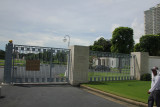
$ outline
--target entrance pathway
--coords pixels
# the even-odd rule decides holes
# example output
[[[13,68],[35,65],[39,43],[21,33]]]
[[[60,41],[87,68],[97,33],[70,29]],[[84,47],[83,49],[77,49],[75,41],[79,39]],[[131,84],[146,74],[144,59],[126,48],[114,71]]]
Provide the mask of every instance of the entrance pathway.
[[[26,86],[4,86],[2,89],[2,94],[6,97],[0,99],[0,107],[127,107],[124,105],[122,105],[105,99],[95,95],[89,93],[77,87],[73,87],[69,85],[56,85],[48,86],[44,85],[46,86],[30,86],[32,87]]]

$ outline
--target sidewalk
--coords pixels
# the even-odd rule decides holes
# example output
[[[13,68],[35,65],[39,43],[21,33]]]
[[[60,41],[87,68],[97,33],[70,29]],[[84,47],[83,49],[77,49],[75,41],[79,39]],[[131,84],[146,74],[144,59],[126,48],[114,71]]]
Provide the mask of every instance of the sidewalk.
[[[124,102],[138,106],[143,107],[148,107],[148,104],[144,103],[129,99],[118,96],[113,94],[101,91],[90,87],[84,85],[80,85],[81,88],[84,89],[91,91],[93,94],[100,94],[108,97],[113,98],[117,100],[119,100],[123,102]]]

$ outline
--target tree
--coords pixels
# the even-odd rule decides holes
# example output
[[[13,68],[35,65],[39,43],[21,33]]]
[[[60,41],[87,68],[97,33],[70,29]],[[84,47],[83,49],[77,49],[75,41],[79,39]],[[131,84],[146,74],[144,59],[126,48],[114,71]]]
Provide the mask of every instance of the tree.
[[[56,58],[59,64],[65,64],[63,63],[67,62],[67,53],[62,51],[63,52],[57,52],[56,54]]]
[[[111,48],[111,52],[120,53],[124,53],[128,54],[132,51],[133,51],[134,44],[133,35],[133,30],[132,28],[124,27],[120,27],[116,28],[113,32],[111,41],[112,45]]]
[[[140,45],[140,43],[137,43],[134,47],[134,52],[141,52]]]
[[[111,52],[110,48],[111,46],[111,41],[109,40],[107,40],[102,37],[96,41],[95,40],[93,46],[90,46],[90,50],[97,51],[107,52]]]
[[[160,46],[159,48],[160,44],[160,35],[145,35],[141,37],[140,40],[140,48],[141,52],[149,52],[149,55],[154,56],[159,56],[160,54]]]
[[[132,51],[134,46],[133,33],[133,29],[126,27],[120,27],[116,28],[113,32],[111,41],[112,45],[111,48],[111,52],[118,53],[123,53],[128,54]],[[119,64],[118,68],[120,73],[121,73],[121,65],[122,59],[123,58],[119,57]]]
[[[0,51],[0,59],[5,59],[5,51],[1,50]]]
[[[92,45],[94,46],[90,46],[90,50],[95,51],[103,51],[104,50],[102,46],[98,45]]]

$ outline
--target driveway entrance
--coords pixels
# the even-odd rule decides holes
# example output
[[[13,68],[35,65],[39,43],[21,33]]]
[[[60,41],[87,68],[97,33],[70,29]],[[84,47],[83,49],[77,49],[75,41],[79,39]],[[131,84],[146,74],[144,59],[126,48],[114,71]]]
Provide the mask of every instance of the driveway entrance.
[[[48,86],[44,85],[46,86],[36,86],[32,87],[26,86],[21,87],[17,86],[7,86],[2,88],[2,91],[4,95],[5,93],[5,98],[0,99],[0,103],[1,107],[126,107],[126,106],[113,102],[89,93],[85,91],[80,89],[77,87],[73,87],[69,85],[60,85]]]

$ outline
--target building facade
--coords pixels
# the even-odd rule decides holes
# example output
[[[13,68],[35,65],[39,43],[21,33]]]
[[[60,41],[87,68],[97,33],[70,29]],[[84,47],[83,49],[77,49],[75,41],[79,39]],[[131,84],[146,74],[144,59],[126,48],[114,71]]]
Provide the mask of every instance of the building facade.
[[[156,34],[160,33],[160,4],[156,5],[158,6],[153,7],[148,10],[144,11],[144,15],[145,25],[144,23],[145,27],[145,34]]]
[[[121,61],[119,58],[107,57],[100,57],[98,58],[94,58],[93,61],[93,63],[94,61],[93,66],[101,65],[113,68],[118,68],[119,67],[123,68],[131,66],[130,65],[130,58],[121,58]]]

